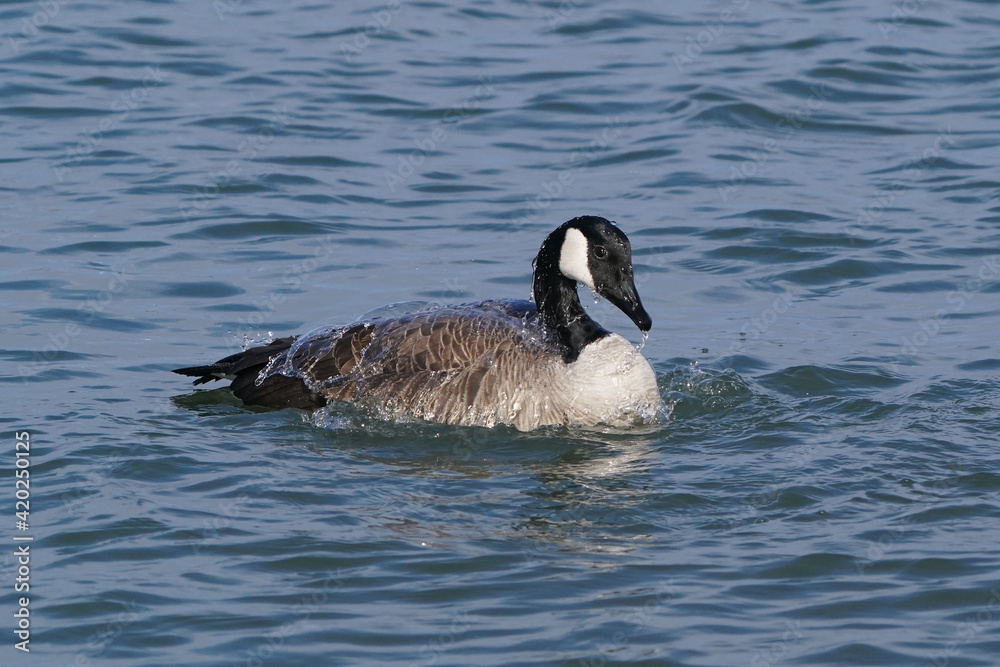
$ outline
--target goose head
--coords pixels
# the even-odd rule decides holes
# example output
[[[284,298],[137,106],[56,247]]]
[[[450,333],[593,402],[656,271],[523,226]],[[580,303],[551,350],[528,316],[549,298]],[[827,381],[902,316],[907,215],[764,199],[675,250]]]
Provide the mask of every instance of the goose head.
[[[651,329],[652,321],[642,304],[634,283],[630,241],[624,233],[606,218],[594,216],[581,216],[564,223],[547,237],[541,247],[534,263],[533,292],[538,309],[551,327],[558,321],[565,325],[581,317],[587,317],[579,303],[576,289],[577,283],[582,283],[623,311],[642,332]]]

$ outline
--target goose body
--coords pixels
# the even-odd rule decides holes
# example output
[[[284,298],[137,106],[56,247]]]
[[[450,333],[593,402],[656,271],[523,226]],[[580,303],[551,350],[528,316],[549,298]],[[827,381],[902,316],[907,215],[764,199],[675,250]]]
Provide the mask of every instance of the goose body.
[[[581,306],[575,287],[580,281],[622,309],[645,332],[652,326],[634,287],[629,240],[616,226],[602,218],[587,216],[566,222],[546,238],[536,258],[533,281],[534,303],[516,300],[494,300],[432,309],[311,332],[303,336],[286,338],[230,356],[211,365],[177,369],[178,373],[197,377],[195,384],[230,378],[233,393],[248,405],[313,409],[331,402],[350,402],[385,418],[411,418],[448,424],[490,426],[507,423],[523,431],[556,424],[623,425],[655,417],[661,403],[654,371],[629,341],[600,327]]]

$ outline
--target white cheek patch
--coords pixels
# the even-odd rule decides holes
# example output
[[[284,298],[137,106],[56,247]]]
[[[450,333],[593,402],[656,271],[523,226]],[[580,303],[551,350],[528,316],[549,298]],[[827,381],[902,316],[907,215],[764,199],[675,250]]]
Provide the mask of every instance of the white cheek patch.
[[[573,228],[568,228],[560,251],[559,270],[566,277],[582,283],[593,290],[594,282],[588,263],[588,241],[580,230]]]

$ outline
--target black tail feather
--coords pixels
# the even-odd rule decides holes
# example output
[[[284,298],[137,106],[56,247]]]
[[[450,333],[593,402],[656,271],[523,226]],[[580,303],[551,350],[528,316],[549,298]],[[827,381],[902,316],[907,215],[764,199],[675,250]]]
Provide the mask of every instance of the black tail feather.
[[[212,365],[189,367],[174,369],[171,372],[196,378],[193,383],[195,386],[212,381],[222,379],[226,376],[222,366],[217,363]]]
[[[260,373],[273,358],[289,349],[295,337],[277,339],[266,345],[249,349],[226,357],[210,365],[179,368],[171,371],[178,374],[195,377],[194,386],[220,379],[232,379],[231,387],[235,395],[249,405],[278,408],[294,407],[308,410],[326,405],[326,399],[313,391],[299,378],[276,375],[269,376],[258,385],[257,380]]]

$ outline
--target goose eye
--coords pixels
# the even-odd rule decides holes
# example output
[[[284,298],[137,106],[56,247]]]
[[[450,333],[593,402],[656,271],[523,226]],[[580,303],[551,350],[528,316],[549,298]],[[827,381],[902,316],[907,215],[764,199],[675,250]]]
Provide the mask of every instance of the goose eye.
[[[605,259],[608,254],[607,249],[603,246],[595,246],[593,251],[594,255],[597,259]]]

